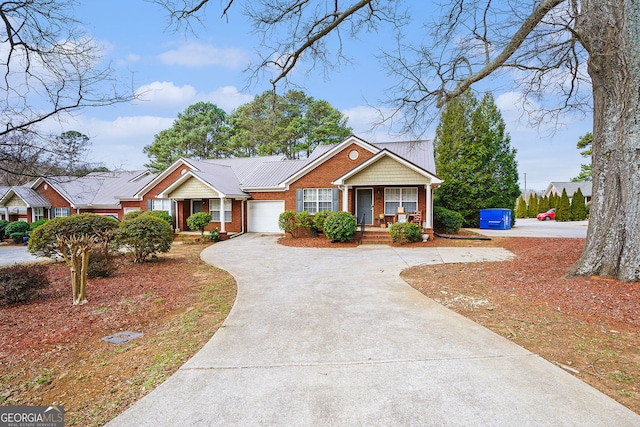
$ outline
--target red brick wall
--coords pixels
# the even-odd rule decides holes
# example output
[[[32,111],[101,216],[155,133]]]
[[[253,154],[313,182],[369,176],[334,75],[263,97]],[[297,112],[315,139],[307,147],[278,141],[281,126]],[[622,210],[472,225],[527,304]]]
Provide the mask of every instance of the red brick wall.
[[[147,210],[147,201],[149,200],[156,199],[158,195],[181,176],[183,170],[190,170],[190,168],[185,165],[181,165],[180,167],[171,173],[152,188],[143,196],[143,201],[140,205],[141,210]]]
[[[52,208],[71,208],[70,203],[64,199],[61,195],[48,184],[43,182],[35,189],[42,195],[51,202]],[[72,208],[70,213],[76,213]]]

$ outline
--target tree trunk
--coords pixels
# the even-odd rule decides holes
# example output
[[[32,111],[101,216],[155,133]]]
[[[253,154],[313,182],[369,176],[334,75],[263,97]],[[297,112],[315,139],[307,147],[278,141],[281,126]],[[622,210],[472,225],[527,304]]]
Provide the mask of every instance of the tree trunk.
[[[640,12],[635,0],[588,0],[582,2],[582,14],[576,24],[576,30],[589,54],[588,71],[592,79],[594,106],[593,150],[592,161],[593,191],[589,226],[586,243],[582,256],[572,268],[572,272],[577,275],[612,276],[624,281],[640,281],[640,50]]]

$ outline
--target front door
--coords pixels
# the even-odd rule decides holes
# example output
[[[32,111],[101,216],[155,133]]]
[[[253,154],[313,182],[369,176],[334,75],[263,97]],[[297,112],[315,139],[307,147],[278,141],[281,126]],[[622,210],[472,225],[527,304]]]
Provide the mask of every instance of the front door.
[[[203,201],[201,200],[192,200],[192,214],[198,213],[203,211]]]
[[[373,224],[373,188],[356,188],[356,215],[359,223],[363,215],[365,224]]]

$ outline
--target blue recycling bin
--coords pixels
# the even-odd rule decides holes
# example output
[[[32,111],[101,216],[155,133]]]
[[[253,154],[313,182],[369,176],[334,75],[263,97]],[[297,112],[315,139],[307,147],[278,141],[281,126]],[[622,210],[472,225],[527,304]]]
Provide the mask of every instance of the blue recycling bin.
[[[512,220],[511,215],[512,214],[511,209],[497,208],[491,209],[480,209],[480,229],[491,229],[506,230],[511,228],[511,224]]]

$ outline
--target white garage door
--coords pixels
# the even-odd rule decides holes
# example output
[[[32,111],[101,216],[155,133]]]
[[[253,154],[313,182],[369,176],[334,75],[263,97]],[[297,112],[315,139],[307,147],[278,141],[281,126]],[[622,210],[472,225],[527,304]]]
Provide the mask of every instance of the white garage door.
[[[248,203],[248,232],[283,232],[279,229],[278,222],[279,216],[284,210],[285,203],[281,200],[275,201],[254,201],[250,200]]]

